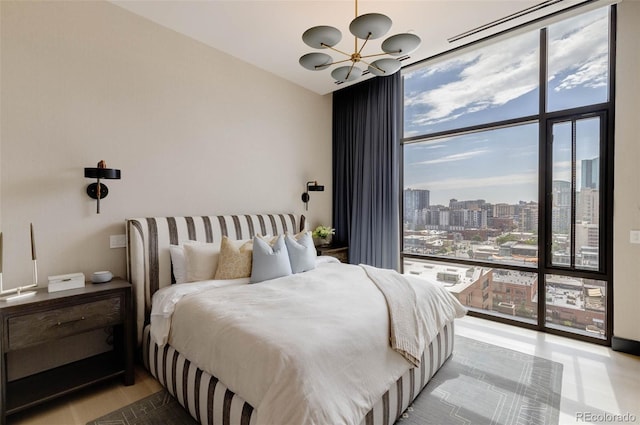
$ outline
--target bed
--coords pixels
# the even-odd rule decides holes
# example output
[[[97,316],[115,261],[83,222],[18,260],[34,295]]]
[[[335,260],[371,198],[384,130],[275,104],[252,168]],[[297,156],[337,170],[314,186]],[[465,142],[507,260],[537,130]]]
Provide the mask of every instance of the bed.
[[[372,312],[385,302],[380,290],[367,279],[368,270],[355,265],[337,264],[335,259],[318,257],[316,269],[252,285],[241,279],[222,284],[217,280],[177,285],[169,248],[190,241],[215,244],[223,239],[239,241],[251,239],[258,235],[276,235],[295,234],[305,229],[305,217],[292,214],[253,214],[245,215],[131,218],[126,220],[127,246],[127,275],[134,288],[138,342],[144,365],[150,372],[199,423],[254,424],[279,423],[314,423],[393,424],[453,352],[454,317],[465,313],[462,306],[452,304],[453,314],[446,317],[439,313],[437,330],[426,336],[423,347],[412,366],[388,347],[389,317]],[[386,346],[376,350],[396,375],[386,372],[365,377],[362,372],[337,373],[341,388],[375,388],[375,397],[371,394],[345,396],[323,378],[330,368],[316,373],[311,379],[305,375],[308,364],[316,362],[305,359],[295,362],[296,356],[307,356],[306,344],[295,344],[288,340],[282,343],[292,351],[277,354],[273,359],[245,347],[219,354],[224,361],[203,359],[202,351],[192,351],[196,340],[217,356],[218,345],[205,339],[204,335],[228,335],[227,311],[211,320],[198,315],[210,308],[230,304],[230,300],[249,300],[244,314],[238,307],[242,323],[265,316],[262,332],[268,332],[278,324],[266,323],[268,314],[255,307],[258,297],[269,299],[279,315],[292,315],[294,325],[275,332],[268,340],[286,338],[297,332],[313,335],[327,333],[338,336],[340,323],[350,323],[347,309],[341,308],[336,295],[350,285],[366,294],[356,299],[372,299],[376,307],[362,307],[361,313],[368,316],[373,328],[386,327],[387,334],[382,337]],[[175,298],[168,321],[172,337],[162,341],[158,335],[157,314],[153,336],[151,327],[154,293],[158,309],[158,299]],[[304,311],[313,317],[330,316],[336,319],[328,324],[313,321],[308,325],[294,317]],[[324,416],[323,408],[305,405],[326,401],[333,416]],[[324,356],[340,350],[326,348],[324,342],[314,347]],[[301,297],[289,308],[280,302],[289,297]],[[247,387],[247,377],[255,375],[263,380]],[[195,330],[194,322],[206,322],[207,332]],[[350,345],[353,336],[335,338],[341,344]],[[300,292],[301,282],[319,292]],[[317,314],[322,305],[329,306],[330,314]],[[220,347],[225,347],[238,338],[228,337]],[[329,288],[329,301],[322,300],[324,288]],[[377,330],[363,333],[375,334],[376,341],[381,340]],[[290,381],[300,382],[301,388],[294,388]],[[337,412],[345,404],[349,413]],[[188,293],[179,297],[159,295]],[[203,293],[191,294],[191,288],[196,288]],[[253,387],[265,388],[265,393],[260,393]],[[344,362],[333,360],[331,364],[339,365]],[[312,301],[302,308],[305,299]],[[293,363],[280,366],[285,360]],[[243,360],[235,365],[236,357]],[[264,380],[273,384],[263,385]]]

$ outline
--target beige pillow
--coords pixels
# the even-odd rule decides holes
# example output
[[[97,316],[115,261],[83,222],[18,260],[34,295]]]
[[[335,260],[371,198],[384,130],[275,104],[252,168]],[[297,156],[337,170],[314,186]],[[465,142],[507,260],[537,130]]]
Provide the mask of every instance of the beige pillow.
[[[184,244],[184,250],[187,282],[192,282],[196,281],[209,280],[214,278],[218,263],[218,259],[220,254],[220,247],[216,244],[204,243],[198,244]]]
[[[253,240],[232,240],[224,235],[221,244],[218,265],[215,275],[215,280],[228,279],[232,279],[246,277],[250,277],[252,268],[252,260]]]

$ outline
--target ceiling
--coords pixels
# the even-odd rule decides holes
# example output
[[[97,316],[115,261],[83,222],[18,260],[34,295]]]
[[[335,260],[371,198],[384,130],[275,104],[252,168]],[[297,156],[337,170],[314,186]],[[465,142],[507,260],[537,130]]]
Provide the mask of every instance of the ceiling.
[[[308,71],[298,64],[298,60],[303,54],[316,51],[303,43],[301,36],[306,29],[319,25],[332,25],[342,31],[343,39],[335,47],[351,54],[354,47],[354,38],[347,29],[355,14],[355,2],[351,0],[321,1],[313,0],[270,1],[220,0],[112,0],[111,2],[127,10],[281,77],[314,92],[324,95],[354,83],[335,84],[328,69],[321,71]],[[369,42],[362,54],[380,53],[380,43],[389,35],[412,31],[422,39],[421,47],[402,62],[405,66],[483,37],[577,4],[580,0],[563,0],[541,10],[450,44],[446,39],[541,3],[543,0],[422,0],[404,1],[400,0],[378,1],[358,0],[358,15],[374,12],[386,14],[394,22],[387,36]],[[332,54],[335,60],[343,58],[337,54]]]

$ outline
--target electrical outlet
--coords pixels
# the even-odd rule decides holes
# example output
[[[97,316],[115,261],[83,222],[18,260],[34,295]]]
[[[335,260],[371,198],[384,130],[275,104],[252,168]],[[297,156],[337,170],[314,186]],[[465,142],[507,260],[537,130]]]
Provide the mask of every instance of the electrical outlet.
[[[122,248],[126,247],[126,237],[125,233],[120,235],[110,235],[110,248]]]
[[[635,244],[640,244],[640,230],[631,230],[630,233],[630,243]]]

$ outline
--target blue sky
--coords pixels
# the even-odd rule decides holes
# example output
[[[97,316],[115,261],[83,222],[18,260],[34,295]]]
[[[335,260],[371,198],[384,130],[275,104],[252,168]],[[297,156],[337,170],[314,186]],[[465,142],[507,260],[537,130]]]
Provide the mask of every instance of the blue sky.
[[[538,102],[539,31],[535,30],[479,49],[440,60],[405,75],[405,138],[490,122],[536,114]],[[431,190],[431,204],[448,204],[449,199],[483,199],[493,203],[502,202],[537,201],[538,144],[537,123],[523,126],[405,145],[404,187]],[[557,110],[607,101],[608,92],[608,8],[602,8],[549,26],[549,45],[548,110]],[[578,160],[597,156],[597,123],[583,124],[581,135],[584,147],[578,150]],[[555,164],[554,177],[568,176],[570,162],[559,161]]]

